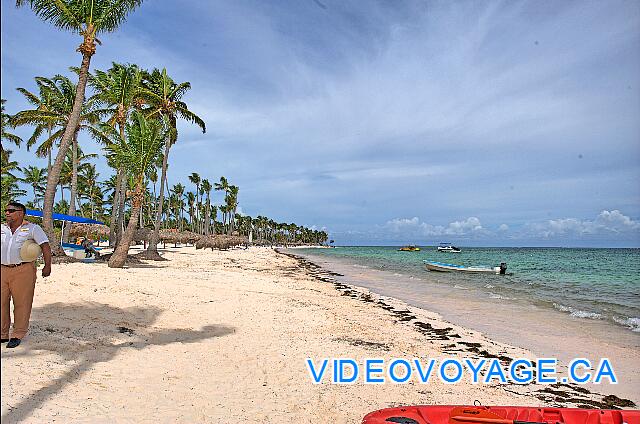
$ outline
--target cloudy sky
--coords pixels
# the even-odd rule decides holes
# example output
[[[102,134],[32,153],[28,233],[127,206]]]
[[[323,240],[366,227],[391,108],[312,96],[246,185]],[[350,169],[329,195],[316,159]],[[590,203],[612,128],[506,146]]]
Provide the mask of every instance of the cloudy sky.
[[[338,244],[432,244],[447,240],[464,245],[521,246],[640,246],[640,1],[521,2],[517,1],[364,1],[324,0],[274,1],[229,0],[225,1],[147,1],[131,15],[119,32],[103,35],[91,68],[107,69],[112,61],[135,63],[146,68],[165,67],[176,81],[190,81],[193,88],[185,100],[207,123],[206,135],[187,125],[180,126],[180,140],[172,152],[169,183],[184,182],[191,171],[216,181],[222,174],[239,187],[242,212],[327,230]],[[80,66],[79,36],[62,32],[39,20],[28,8],[15,9],[13,0],[2,0],[2,94],[10,114],[27,106],[15,87],[34,88],[33,77],[65,73],[70,65]],[[22,149],[14,156],[23,164],[34,163],[33,156]],[[81,140],[87,151],[100,151],[87,140]],[[103,177],[111,173],[101,160],[99,168]]]

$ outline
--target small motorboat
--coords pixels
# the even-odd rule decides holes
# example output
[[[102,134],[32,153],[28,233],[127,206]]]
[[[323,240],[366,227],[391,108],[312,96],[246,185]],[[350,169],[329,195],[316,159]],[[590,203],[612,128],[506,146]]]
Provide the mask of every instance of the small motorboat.
[[[454,246],[450,243],[439,243],[441,244],[437,247],[437,251],[440,252],[459,253],[462,251],[459,248]]]
[[[418,247],[414,245],[410,245],[408,246],[404,246],[397,250],[399,251],[418,251],[422,250]]]
[[[363,418],[362,424],[387,424],[392,423],[415,424],[557,424],[640,424],[640,410],[620,410],[544,407],[484,406],[407,406],[384,409],[370,413]]]
[[[498,266],[494,267],[482,266],[469,266],[469,267],[461,265],[444,263],[440,262],[434,262],[424,261],[427,270],[431,271],[446,272],[455,272],[478,273],[506,274],[507,264],[503,262]]]

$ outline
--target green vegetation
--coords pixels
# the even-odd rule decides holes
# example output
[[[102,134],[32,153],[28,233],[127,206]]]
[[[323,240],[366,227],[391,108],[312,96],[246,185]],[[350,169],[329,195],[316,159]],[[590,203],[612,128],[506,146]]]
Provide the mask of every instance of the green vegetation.
[[[205,133],[206,123],[189,108],[184,98],[191,88],[190,82],[175,83],[164,68],[147,71],[134,64],[113,63],[111,69],[89,71],[91,58],[96,53],[97,34],[116,30],[130,12],[141,4],[141,0],[112,2],[107,0],[62,0],[57,2],[17,0],[17,7],[28,6],[41,18],[59,28],[79,34],[83,40],[77,50],[82,56],[81,68],[72,68],[73,76],[35,77],[36,91],[17,88],[32,107],[10,115],[6,113],[3,98],[1,115],[2,209],[10,200],[26,198],[27,207],[43,210],[43,226],[51,241],[54,254],[65,255],[58,243],[61,230],[53,225],[52,212],[77,215],[107,222],[110,227],[110,244],[115,249],[108,266],[121,267],[137,227],[153,229],[147,253],[148,259],[158,258],[157,249],[160,229],[188,230],[205,236],[220,234],[248,236],[252,233],[255,242],[265,244],[325,243],[328,238],[326,233],[291,224],[282,223],[260,216],[254,218],[237,213],[240,190],[223,176],[215,184],[195,171],[188,177],[190,190],[180,183],[167,187],[170,148],[179,140],[177,121],[183,120],[196,125]],[[49,159],[46,169],[30,165],[22,167],[11,159],[12,151],[6,148],[7,142],[20,147],[23,140],[9,130],[21,126],[29,127],[33,132],[25,143],[27,151],[35,146],[35,156]],[[107,163],[115,172],[102,181],[93,162],[97,155],[83,153],[80,134],[87,134],[103,146]],[[212,204],[212,190],[225,196],[222,204]],[[21,188],[20,182],[30,187],[29,193]],[[62,236],[65,242],[68,238],[68,226]],[[60,200],[54,204],[57,192]]]

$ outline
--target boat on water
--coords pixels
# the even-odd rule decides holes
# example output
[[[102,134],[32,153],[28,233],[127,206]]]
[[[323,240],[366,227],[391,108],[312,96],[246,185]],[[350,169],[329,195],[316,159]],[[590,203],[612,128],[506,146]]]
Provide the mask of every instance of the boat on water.
[[[459,248],[454,246],[450,243],[439,243],[441,244],[437,247],[437,251],[440,252],[460,253],[462,251]]]
[[[498,266],[494,267],[482,266],[467,266],[437,262],[424,261],[427,270],[431,271],[444,272],[455,272],[478,273],[505,274],[507,269],[507,264],[503,262]]]
[[[364,417],[362,424],[387,424],[392,423],[415,424],[575,424],[640,424],[640,410],[622,410],[600,409],[541,407],[486,406],[408,406],[383,409],[370,413]]]
[[[408,246],[404,246],[397,250],[400,251],[418,251],[422,250],[418,247],[414,245],[410,245]]]

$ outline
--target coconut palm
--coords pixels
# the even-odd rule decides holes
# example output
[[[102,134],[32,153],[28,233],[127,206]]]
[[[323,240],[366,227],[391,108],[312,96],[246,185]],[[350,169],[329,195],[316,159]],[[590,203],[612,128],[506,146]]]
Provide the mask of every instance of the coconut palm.
[[[211,222],[211,211],[210,194],[213,188],[212,184],[210,183],[208,179],[203,179],[201,188],[204,193],[206,193],[206,199],[204,225],[204,236],[208,236],[210,232]]]
[[[1,181],[0,182],[1,190],[0,197],[0,201],[3,211],[9,202],[26,195],[26,191],[20,189],[18,183],[19,179],[15,176],[13,172],[20,169],[18,165],[17,161],[12,161],[10,157],[13,152],[10,150],[3,150],[0,156]]]
[[[14,134],[7,131],[7,127],[11,126],[10,121],[11,116],[5,113],[5,107],[6,99],[0,99],[0,153],[4,158],[5,154],[6,156],[5,149],[2,145],[2,140],[5,140],[14,144],[19,147],[22,141],[20,137]]]
[[[232,234],[234,230],[234,221],[237,208],[238,204],[238,194],[239,188],[234,185],[229,186],[229,191],[225,199],[229,213],[229,223],[228,234]]]
[[[52,79],[37,77],[36,82],[39,89],[39,96],[34,94],[23,88],[17,88],[35,108],[21,111],[15,114],[10,121],[15,125],[34,125],[34,133],[27,142],[27,148],[31,148],[46,128],[48,136],[36,151],[37,157],[51,156],[54,144],[62,138],[71,116],[77,86],[68,77],[61,75],[56,75]],[[101,113],[95,109],[95,103],[90,101],[83,104],[77,128],[73,135],[71,157],[67,154],[60,173],[59,182],[65,180],[63,174],[68,160],[71,164],[71,174],[66,176],[70,184],[70,206],[68,214],[74,216],[76,209],[78,166],[78,135],[81,130],[87,130],[93,137],[98,137],[95,130],[94,125],[99,122]],[[63,241],[67,241],[70,227],[65,227]],[[49,160],[48,172],[52,169]],[[58,129],[52,133],[53,128]]]
[[[103,194],[99,187],[99,182],[98,180],[99,174],[96,170],[96,166],[92,164],[87,164],[87,166],[82,168],[79,173],[79,190],[80,196],[88,201],[90,206],[91,219],[95,219],[96,205],[102,202],[102,196]]]
[[[179,220],[179,225],[178,229],[182,232],[183,226],[183,220],[184,202],[184,198],[185,188],[182,184],[178,183],[172,187],[172,192],[176,198],[176,219]]]
[[[78,73],[79,77],[72,111],[61,139],[60,146],[54,164],[49,173],[44,197],[43,218],[43,227],[49,238],[53,253],[57,255],[64,255],[64,251],[60,247],[54,234],[52,217],[55,192],[66,153],[71,143],[78,126],[85,95],[85,89],[89,73],[90,61],[96,50],[97,35],[114,31],[123,23],[129,13],[141,4],[143,0],[55,0],[16,0],[16,7],[27,5],[42,19],[61,29],[77,33],[82,36],[83,41],[77,49],[82,55],[82,61]]]
[[[200,202],[199,197],[201,178],[198,173],[195,172],[188,176],[188,180],[196,186],[195,197],[195,204],[194,208],[195,212],[195,225],[192,229],[192,231],[197,231],[196,227],[199,227],[199,213],[200,205],[199,207]]]
[[[147,251],[147,259],[158,259],[157,248],[163,206],[169,154],[170,149],[178,140],[177,120],[182,119],[198,125],[205,134],[206,128],[204,121],[189,109],[187,105],[182,99],[191,87],[190,82],[176,83],[168,76],[166,69],[155,69],[151,72],[144,72],[143,77],[141,95],[144,100],[144,110],[148,117],[162,118],[170,131],[166,132],[169,139],[165,141],[159,196],[159,207],[156,213],[154,228]]]
[[[114,127],[118,127],[121,139],[126,139],[125,128],[130,112],[134,107],[139,98],[141,76],[141,72],[137,65],[125,64],[119,64],[114,62],[109,70],[105,71],[97,70],[89,78],[89,82],[95,93],[90,99],[94,101],[101,107],[100,112],[107,116],[106,122]],[[116,224],[122,222],[124,211],[124,205],[125,195],[122,191],[124,172],[123,168],[118,168],[116,175],[116,187],[114,205],[111,212],[110,234],[109,239],[112,246],[116,244],[121,226]]]
[[[19,180],[31,186],[32,188],[34,197],[33,202],[35,207],[39,209],[39,202],[44,191],[46,180],[46,169],[35,166],[30,165],[21,169],[24,176]]]
[[[195,207],[196,197],[194,193],[192,192],[188,192],[187,191],[186,196],[187,203],[189,207],[189,215],[190,217],[189,224],[191,231],[194,231],[194,225]]]
[[[20,169],[18,162],[11,160],[11,156],[13,152],[10,150],[4,150],[3,154],[1,157],[1,165],[0,167],[2,176],[8,176],[17,180],[19,178],[12,172],[19,171]]]
[[[219,183],[214,183],[214,187],[215,191],[223,191],[226,199],[226,197],[230,186],[227,179],[223,176],[222,177],[221,175]],[[222,205],[219,209],[222,213],[222,217],[223,229],[226,223],[226,214],[227,208],[223,206]]]
[[[81,208],[76,206],[76,202],[78,201],[78,174],[83,168],[89,165],[88,161],[93,158],[97,158],[97,154],[85,154],[78,145],[77,141],[77,137],[74,137],[73,147],[71,151],[68,151],[61,171],[60,182],[68,184],[70,195],[68,215],[75,216],[76,210]],[[70,229],[70,226],[65,226],[65,230],[63,236],[63,241],[67,243]]]
[[[38,86],[38,95],[24,88],[20,87],[16,88],[26,99],[29,103],[33,105],[34,109],[21,111],[12,118],[12,122],[14,126],[23,125],[30,125],[35,128],[30,138],[26,141],[27,151],[33,146],[46,130],[47,134],[47,141],[40,146],[36,153],[45,151],[48,158],[48,164],[47,171],[50,172],[52,164],[52,148],[54,143],[50,142],[53,130],[56,126],[61,125],[64,129],[71,107],[64,112],[64,116],[60,118],[60,109],[68,109],[66,108],[61,108],[59,101],[69,96],[62,95],[61,88],[66,88],[57,86],[54,81],[48,78],[40,77],[35,77],[37,88]],[[75,94],[75,85],[73,91],[70,92],[71,105]]]
[[[122,164],[135,181],[135,185],[132,196],[131,215],[123,236],[116,248],[108,263],[108,267],[122,267],[126,260],[128,249],[133,238],[144,197],[145,189],[145,178],[152,170],[162,152],[165,135],[162,123],[154,119],[148,119],[140,112],[136,111],[131,114],[131,121],[126,127],[127,140],[119,139],[117,143],[113,143],[108,146],[110,153],[115,157],[118,164]]]

